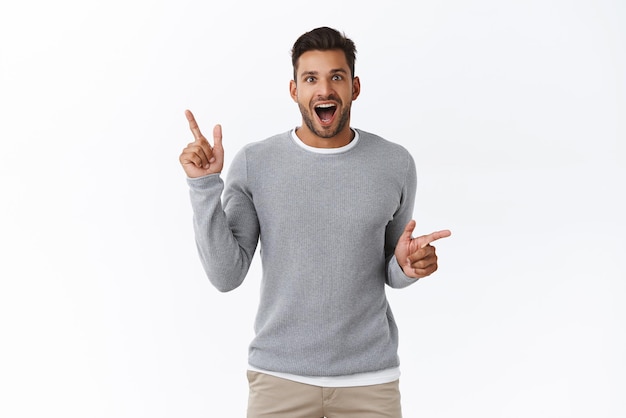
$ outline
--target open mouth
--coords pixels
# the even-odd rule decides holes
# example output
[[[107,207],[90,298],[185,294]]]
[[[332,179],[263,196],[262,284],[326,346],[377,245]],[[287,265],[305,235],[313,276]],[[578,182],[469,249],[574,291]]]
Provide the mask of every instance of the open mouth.
[[[319,118],[322,123],[326,124],[331,122],[337,108],[336,104],[327,103],[325,104],[320,104],[315,106],[315,111]]]

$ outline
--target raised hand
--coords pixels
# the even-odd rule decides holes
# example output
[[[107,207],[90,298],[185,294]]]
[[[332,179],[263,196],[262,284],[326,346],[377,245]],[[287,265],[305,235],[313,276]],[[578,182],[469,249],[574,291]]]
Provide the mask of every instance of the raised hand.
[[[181,164],[188,177],[193,178],[219,173],[222,171],[224,163],[224,150],[222,144],[222,130],[220,124],[214,126],[213,133],[214,144],[212,147],[201,132],[197,123],[191,111],[186,109],[185,114],[188,121],[190,129],[195,139],[184,148],[179,158]]]
[[[407,225],[403,233],[399,239],[395,250],[395,254],[397,261],[407,276],[415,278],[422,278],[428,276],[436,271],[438,267],[437,262],[437,256],[434,247],[430,245],[433,241],[450,236],[452,231],[446,230],[437,231],[427,235],[423,235],[416,238],[411,237],[417,223],[412,219]]]

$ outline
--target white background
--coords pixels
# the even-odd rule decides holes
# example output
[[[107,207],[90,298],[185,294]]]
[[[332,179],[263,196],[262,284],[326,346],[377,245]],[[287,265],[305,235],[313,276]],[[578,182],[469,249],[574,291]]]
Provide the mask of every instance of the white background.
[[[400,327],[403,407],[406,417],[626,417],[626,289],[624,199],[626,164],[626,4],[620,0],[416,1],[283,2],[279,1],[42,1],[2,2],[0,18],[0,417],[243,417],[247,399],[246,358],[259,286],[258,260],[241,288],[223,295],[213,288],[203,274],[194,244],[187,186],[177,155],[191,139],[183,112],[190,107],[208,134],[215,123],[223,124],[227,161],[245,144],[288,129],[301,122],[298,110],[287,94],[291,75],[290,48],[299,34],[321,25],[335,26],[356,41],[362,94],[354,104],[352,124],[404,145],[416,158],[419,181],[415,214],[419,234],[449,227],[454,236],[437,244],[441,270],[409,289],[388,291]]]

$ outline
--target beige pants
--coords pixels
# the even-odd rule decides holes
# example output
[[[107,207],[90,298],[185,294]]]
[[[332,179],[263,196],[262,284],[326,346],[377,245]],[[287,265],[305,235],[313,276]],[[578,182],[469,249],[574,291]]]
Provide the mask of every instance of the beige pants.
[[[401,411],[399,385],[399,381],[377,385],[354,387],[331,388],[315,386],[299,383],[258,372],[248,371],[247,375],[249,383],[248,418],[385,418],[401,418]]]

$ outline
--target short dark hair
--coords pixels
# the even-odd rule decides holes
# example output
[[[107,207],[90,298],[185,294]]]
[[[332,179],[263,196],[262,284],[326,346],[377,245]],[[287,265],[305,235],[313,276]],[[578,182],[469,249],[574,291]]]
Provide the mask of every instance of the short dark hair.
[[[297,68],[298,60],[302,54],[308,51],[315,50],[342,50],[344,53],[351,72],[351,77],[355,78],[355,72],[356,48],[354,42],[343,34],[336,30],[328,27],[319,27],[303,34],[296,40],[291,51],[293,70],[294,81],[297,81]]]

